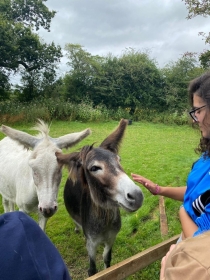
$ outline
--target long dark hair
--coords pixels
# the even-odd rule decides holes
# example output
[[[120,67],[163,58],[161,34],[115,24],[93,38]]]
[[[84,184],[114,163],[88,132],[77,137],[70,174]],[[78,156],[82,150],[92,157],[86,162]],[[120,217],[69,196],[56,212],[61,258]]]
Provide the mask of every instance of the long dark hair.
[[[188,88],[189,94],[189,100],[192,107],[193,105],[193,98],[195,94],[203,99],[203,100],[207,105],[207,110],[210,111],[210,72],[208,72],[196,78],[191,81]],[[210,139],[206,138],[205,138],[202,136],[200,140],[200,142],[198,146],[195,150],[197,153],[205,153],[206,156],[210,156]],[[205,117],[204,122],[206,119]]]

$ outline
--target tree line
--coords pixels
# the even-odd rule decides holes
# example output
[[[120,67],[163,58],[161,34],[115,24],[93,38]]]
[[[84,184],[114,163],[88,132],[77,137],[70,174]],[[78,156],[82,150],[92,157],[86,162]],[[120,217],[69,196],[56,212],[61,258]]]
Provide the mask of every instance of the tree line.
[[[126,48],[119,57],[109,53],[105,56],[91,55],[82,45],[68,43],[65,47],[69,70],[64,77],[58,77],[56,69],[63,54],[60,46],[53,43],[45,44],[36,32],[41,27],[49,31],[51,22],[56,13],[55,11],[50,11],[45,4],[46,0],[41,1],[35,0],[0,0],[0,97],[1,103],[10,100],[24,102],[30,102],[40,97],[51,98],[58,98],[65,102],[69,100],[73,103],[79,104],[85,100],[91,101],[94,107],[105,106],[110,109],[124,108],[132,115],[137,109],[148,109],[160,112],[168,111],[175,112],[183,112],[188,105],[187,88],[189,81],[209,69],[209,51],[199,54],[186,53],[175,62],[170,62],[163,68],[159,68],[157,62],[151,58],[149,52]],[[209,13],[208,7],[199,6],[193,7],[194,3],[203,1],[185,1],[189,12],[189,19],[202,11],[204,16]],[[18,72],[21,76],[21,85],[11,85],[10,76]],[[204,8],[207,10],[204,15]]]

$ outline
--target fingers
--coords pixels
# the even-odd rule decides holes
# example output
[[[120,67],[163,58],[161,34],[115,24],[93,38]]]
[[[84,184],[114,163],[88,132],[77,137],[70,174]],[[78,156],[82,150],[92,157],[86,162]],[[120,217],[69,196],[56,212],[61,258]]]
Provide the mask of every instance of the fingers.
[[[164,278],[165,266],[166,260],[166,256],[164,256],[161,261],[161,265],[160,276],[160,280]]]
[[[166,254],[162,259],[161,264],[162,266],[162,262],[164,265],[165,263],[168,258],[168,257],[173,249],[176,247],[176,244],[173,244],[171,245],[169,250]]]
[[[136,181],[144,185],[146,182],[147,181],[149,180],[140,175],[136,174],[134,174],[132,173],[131,175],[134,181]]]
[[[176,247],[176,244],[172,244],[170,247],[170,248],[166,255],[162,258],[161,263],[160,278],[160,280],[164,278],[165,268],[166,262],[168,258],[168,257],[173,249]]]
[[[166,259],[167,259],[172,250],[176,247],[176,244],[172,244],[170,247],[170,248],[166,255]]]
[[[151,190],[152,192],[153,188],[155,188],[156,184],[155,184],[151,181],[144,177],[140,175],[131,173],[131,175],[134,181],[135,181],[141,184],[146,187],[150,192]]]

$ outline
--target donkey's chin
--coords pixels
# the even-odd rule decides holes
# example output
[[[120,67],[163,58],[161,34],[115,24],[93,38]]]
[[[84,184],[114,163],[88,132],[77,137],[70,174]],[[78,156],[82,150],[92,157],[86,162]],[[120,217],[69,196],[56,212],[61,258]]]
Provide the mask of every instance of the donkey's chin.
[[[110,210],[111,208],[112,210],[119,207],[120,205],[115,201],[111,200],[107,200],[106,202],[99,201],[101,202],[97,204],[99,206],[104,209]]]
[[[131,208],[133,209],[129,208],[123,204],[119,203],[118,203],[120,207],[127,211],[128,212],[134,212],[138,209],[134,208],[136,209]]]
[[[55,212],[53,213],[42,213],[45,218],[49,218],[53,216]]]

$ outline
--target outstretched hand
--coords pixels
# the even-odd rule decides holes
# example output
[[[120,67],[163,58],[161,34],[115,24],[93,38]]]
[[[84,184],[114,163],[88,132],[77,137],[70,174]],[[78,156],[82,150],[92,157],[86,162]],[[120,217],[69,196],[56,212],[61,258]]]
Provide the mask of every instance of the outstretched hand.
[[[146,178],[140,175],[131,173],[131,175],[134,181],[135,181],[141,184],[151,192],[151,193],[156,194],[157,194],[157,187],[158,185]]]

